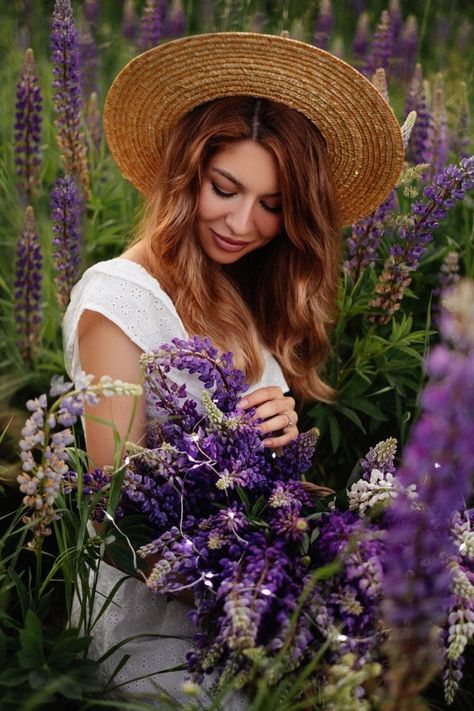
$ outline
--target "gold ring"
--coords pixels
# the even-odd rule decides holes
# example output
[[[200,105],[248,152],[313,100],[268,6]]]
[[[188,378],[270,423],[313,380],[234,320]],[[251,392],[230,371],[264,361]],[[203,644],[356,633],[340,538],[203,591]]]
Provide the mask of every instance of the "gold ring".
[[[293,423],[291,419],[286,413],[282,413],[287,419],[288,420],[288,424],[286,428],[290,428],[293,427]]]

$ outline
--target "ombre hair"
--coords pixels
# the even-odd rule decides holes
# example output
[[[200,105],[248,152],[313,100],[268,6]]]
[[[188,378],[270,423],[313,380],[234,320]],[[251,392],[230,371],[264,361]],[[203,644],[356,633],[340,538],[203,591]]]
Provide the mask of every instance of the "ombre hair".
[[[147,203],[135,240],[144,242],[147,268],[171,298],[189,335],[209,336],[217,347],[234,352],[234,363],[244,371],[250,384],[259,380],[263,370],[262,344],[276,358],[294,395],[302,400],[332,401],[335,392],[319,376],[330,346],[329,334],[335,318],[335,304],[341,253],[340,224],[324,139],[312,122],[300,113],[273,101],[245,96],[233,96],[215,100],[197,107],[184,117],[171,133],[161,165],[154,193]],[[277,163],[282,199],[282,227],[278,236],[265,246],[246,255],[232,265],[224,266],[211,261],[202,249],[195,230],[199,192],[206,165],[219,149],[242,140],[254,140],[273,154]]]

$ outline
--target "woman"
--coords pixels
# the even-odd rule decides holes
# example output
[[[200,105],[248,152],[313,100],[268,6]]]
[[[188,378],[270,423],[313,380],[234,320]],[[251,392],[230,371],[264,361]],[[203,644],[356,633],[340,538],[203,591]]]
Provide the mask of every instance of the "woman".
[[[99,377],[105,374],[131,382],[141,381],[139,355],[176,336],[207,335],[220,349],[233,351],[236,365],[244,370],[251,387],[240,406],[255,407],[266,446],[276,448],[289,443],[298,433],[294,398],[330,401],[334,394],[318,373],[327,353],[334,308],[341,247],[339,228],[371,212],[393,188],[402,166],[401,132],[392,112],[373,86],[347,64],[316,48],[285,38],[241,33],[224,33],[186,38],[157,47],[132,60],[115,80],[106,102],[104,121],[109,147],[121,171],[148,199],[136,240],[119,258],[89,268],[74,290],[64,324],[67,368],[74,379],[81,368]],[[153,598],[140,581],[130,578],[118,590],[112,605],[93,630],[97,657],[122,638],[142,633],[170,634],[175,640],[142,638],[126,645],[114,662],[125,652],[132,657],[117,677],[120,682],[181,663],[184,657],[192,633],[182,602]],[[113,422],[120,435],[138,443],[146,438],[145,404],[142,398],[130,427],[133,404],[125,397],[105,399],[87,414]],[[98,467],[113,463],[114,443],[111,429],[95,420],[86,420],[86,442],[92,466]],[[101,566],[100,590],[107,596],[123,575],[111,566]],[[151,680],[178,696],[183,674],[169,671]],[[142,693],[154,688],[149,679],[123,685],[125,689]],[[188,376],[184,378],[191,396],[200,399],[199,383]]]

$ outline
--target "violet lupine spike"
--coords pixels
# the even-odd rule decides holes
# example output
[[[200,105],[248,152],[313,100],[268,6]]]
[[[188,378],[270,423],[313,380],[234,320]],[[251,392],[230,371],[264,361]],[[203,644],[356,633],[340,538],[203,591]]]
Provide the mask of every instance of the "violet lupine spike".
[[[471,145],[470,128],[471,124],[470,107],[467,95],[466,82],[460,82],[460,96],[457,103],[458,109],[457,119],[451,139],[451,149],[453,153],[461,158],[468,157]]]
[[[87,148],[84,134],[81,127],[81,113],[82,107],[79,35],[73,16],[70,0],[56,0],[54,9],[50,44],[53,68],[53,98],[56,115],[55,123],[57,143],[61,152],[61,156],[66,172],[74,174],[81,185],[85,197],[89,197],[89,173],[87,159]]]
[[[432,317],[435,323],[437,323],[441,312],[441,296],[443,293],[447,293],[448,289],[460,280],[459,269],[459,254],[454,251],[450,251],[443,260],[438,277],[438,284],[433,290],[432,313]]]
[[[367,12],[362,12],[358,16],[356,29],[352,45],[352,63],[359,68],[364,66],[370,43],[369,20],[369,16]]]
[[[458,202],[464,199],[465,193],[474,187],[474,156],[463,160],[457,165],[450,165],[433,179],[431,185],[425,188],[424,193],[425,200],[412,203],[413,220],[399,229],[398,242],[390,248],[390,256],[386,259],[383,271],[375,288],[377,296],[368,303],[370,307],[380,309],[381,313],[371,315],[369,319],[378,324],[387,324],[398,309],[406,289],[411,281],[411,274],[417,267],[439,223]]]
[[[85,0],[83,9],[84,15],[85,20],[91,25],[96,27],[98,23],[100,15],[100,4],[99,0]]]
[[[387,102],[389,102],[389,98],[387,82],[385,69],[379,67],[375,72],[371,79],[371,83],[376,87],[379,92]]]
[[[377,259],[377,253],[384,231],[384,225],[388,215],[396,209],[397,205],[396,191],[392,191],[386,199],[371,215],[356,223],[352,227],[352,235],[347,239],[348,253],[348,259],[345,263],[345,268],[355,283],[358,280],[361,274],[370,266],[374,264]]]
[[[428,134],[430,122],[430,114],[427,106],[427,102],[425,86],[421,64],[417,64],[408,90],[405,111],[407,117],[412,111],[416,111],[416,121],[412,131],[410,137],[405,153],[407,161],[415,165],[427,162],[428,152]]]
[[[324,49],[328,49],[333,28],[333,9],[331,0],[322,0],[319,4],[319,12],[313,36],[313,44],[318,47]]]
[[[170,11],[169,11],[166,22],[166,36],[170,38],[179,38],[185,34],[186,22],[185,14],[182,2],[182,0],[173,0]]]
[[[445,108],[444,94],[440,75],[438,75],[434,83],[430,111],[430,122],[428,130],[427,143],[427,149],[425,159],[430,165],[427,175],[431,176],[440,172],[447,164],[449,145],[449,139],[446,106]]]
[[[68,305],[71,289],[78,279],[81,259],[81,196],[74,176],[68,175],[57,180],[51,192],[50,204],[53,227],[53,261],[56,274],[55,278],[57,302],[62,310]]]
[[[412,431],[398,474],[401,484],[406,487],[416,484],[418,496],[416,508],[402,491],[394,500],[388,514],[383,589],[383,611],[386,624],[391,630],[387,651],[391,661],[389,710],[406,711],[413,708],[418,693],[439,670],[442,663],[440,647],[440,626],[446,624],[452,599],[451,583],[455,577],[446,562],[455,552],[451,531],[452,512],[462,509],[470,493],[470,479],[474,466],[474,338],[464,351],[453,351],[445,342],[435,347],[427,358],[426,369],[429,381],[421,397],[421,416]],[[459,319],[472,310],[472,304],[468,304],[462,289],[456,289],[450,293],[451,312],[445,315],[447,327],[441,321],[441,336],[445,339],[458,330]],[[471,282],[469,297],[474,292]]]
[[[389,63],[392,56],[394,42],[393,39],[393,32],[390,23],[390,19],[388,11],[384,10],[381,15],[380,21],[376,29],[372,39],[372,47],[366,63],[365,72],[367,76],[372,76],[379,67],[383,67],[388,75]]]
[[[392,29],[394,44],[398,41],[402,26],[403,23],[401,10],[400,5],[400,0],[390,0],[388,12],[390,21],[390,25]]]
[[[418,37],[417,20],[414,15],[409,15],[404,25],[398,41],[398,60],[396,65],[398,77],[407,84],[415,68],[416,57],[418,49]]]
[[[40,242],[37,230],[33,208],[28,206],[25,212],[24,222],[22,232],[17,245],[15,289],[15,312],[17,332],[17,345],[23,360],[32,367],[40,342],[41,306],[42,256]]]
[[[134,0],[125,0],[122,17],[121,30],[122,34],[127,40],[132,41],[135,39],[137,32],[137,19]]]
[[[90,96],[86,104],[85,119],[89,139],[91,144],[98,150],[102,139],[102,117],[98,106],[97,95],[94,91]]]
[[[92,93],[98,94],[98,78],[99,56],[97,45],[89,23],[85,19],[81,24],[79,36],[80,57],[81,67],[81,84],[82,100],[85,105]]]
[[[37,191],[39,183],[39,173],[41,161],[40,154],[42,98],[36,68],[33,50],[29,47],[26,51],[21,75],[16,87],[16,109],[14,131],[15,129],[15,160],[20,190],[29,198]]]
[[[162,37],[162,28],[161,5],[159,0],[146,0],[140,21],[138,45],[142,51],[156,46]]]

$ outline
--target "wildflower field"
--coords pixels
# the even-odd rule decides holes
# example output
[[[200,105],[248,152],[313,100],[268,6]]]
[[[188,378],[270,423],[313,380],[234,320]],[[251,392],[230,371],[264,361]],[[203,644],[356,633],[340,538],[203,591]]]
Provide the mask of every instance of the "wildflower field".
[[[361,0],[305,2],[138,0],[15,0],[0,7],[1,82],[0,163],[0,708],[5,709],[224,709],[231,691],[245,687],[249,709],[354,711],[473,708],[474,568],[474,174],[473,137],[474,7],[459,0]],[[285,33],[333,52],[360,70],[389,101],[403,129],[406,162],[398,186],[373,214],[345,230],[338,302],[339,312],[325,378],[338,391],[335,404],[313,403],[300,412],[300,438],[275,457],[264,451],[257,431],[237,404],[245,388],[243,374],[204,337],[172,342],[143,357],[144,383],[161,424],[145,448],[127,444],[125,458],[106,470],[88,470],[80,421],[85,404],[116,394],[140,395],[141,388],[107,378],[94,385],[86,375],[72,386],[65,375],[61,323],[73,287],[88,266],[120,254],[132,235],[140,210],[139,197],[114,166],[103,138],[100,112],[113,77],[134,55],[163,41],[195,33],[225,30]],[[157,552],[161,558],[148,578],[149,594],[194,590],[195,647],[188,658],[189,677],[178,700],[158,688],[147,698],[127,693],[118,679],[127,668],[126,641],[97,660],[89,651],[100,626],[97,612],[113,603],[96,595],[97,575],[107,550],[125,573],[119,585],[141,570],[140,557]],[[165,384],[172,367],[197,374],[203,384],[204,417],[187,391]],[[102,522],[101,533],[90,534],[89,519]]]

